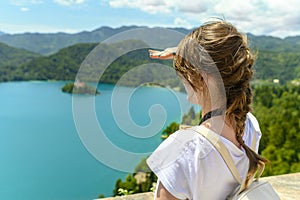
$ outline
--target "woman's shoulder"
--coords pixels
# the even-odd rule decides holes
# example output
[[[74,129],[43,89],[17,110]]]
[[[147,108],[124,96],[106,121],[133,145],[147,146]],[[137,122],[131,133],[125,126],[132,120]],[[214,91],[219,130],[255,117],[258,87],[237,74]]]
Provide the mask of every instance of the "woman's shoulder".
[[[177,149],[179,153],[186,149],[192,149],[196,147],[203,147],[203,145],[209,144],[209,141],[198,132],[197,131],[197,126],[193,126],[195,127],[191,127],[179,130],[170,135],[167,139],[163,141],[159,147],[158,146],[157,150],[168,148],[169,150]],[[173,151],[176,152],[175,150]]]
[[[198,157],[206,157],[212,148],[211,143],[194,129],[192,128],[187,129],[182,129],[175,132],[162,142],[159,146],[152,154],[147,161],[149,165],[150,162],[152,167],[158,167],[167,166],[176,162],[185,162],[185,160],[189,160],[197,154]]]

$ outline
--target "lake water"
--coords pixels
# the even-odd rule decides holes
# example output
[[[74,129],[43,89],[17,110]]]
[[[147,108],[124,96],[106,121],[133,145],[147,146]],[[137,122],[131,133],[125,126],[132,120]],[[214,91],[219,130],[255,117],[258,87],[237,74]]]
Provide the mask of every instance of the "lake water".
[[[1,107],[0,120],[0,199],[28,199],[32,200],[41,199],[60,199],[65,200],[72,199],[81,200],[97,198],[100,193],[110,197],[117,178],[123,178],[129,173],[117,170],[107,166],[95,158],[85,147],[81,141],[74,122],[72,106],[72,95],[61,92],[61,88],[66,82],[11,82],[0,84],[0,103]],[[95,111],[102,128],[111,142],[122,149],[132,152],[152,152],[161,142],[160,133],[147,138],[132,137],[124,132],[115,121],[111,109],[111,101],[114,85],[101,85],[97,88],[102,93],[95,98]],[[182,116],[178,101],[185,101],[185,95],[180,93],[176,95],[164,88],[141,87],[132,94],[128,106],[129,111],[133,121],[140,126],[145,126],[151,122],[148,112],[151,105],[161,104],[167,114],[165,127],[172,121],[179,122]],[[125,99],[121,96],[129,90],[125,87],[117,91],[119,95],[113,101],[119,106]],[[183,112],[187,112],[190,106],[187,102],[182,107]],[[89,101],[92,97],[86,96],[80,96],[81,101]],[[130,163],[133,169],[139,163]],[[111,157],[113,161],[119,157]],[[101,150],[106,153],[106,148]],[[161,115],[159,113],[151,117]],[[88,120],[90,116],[84,116]]]

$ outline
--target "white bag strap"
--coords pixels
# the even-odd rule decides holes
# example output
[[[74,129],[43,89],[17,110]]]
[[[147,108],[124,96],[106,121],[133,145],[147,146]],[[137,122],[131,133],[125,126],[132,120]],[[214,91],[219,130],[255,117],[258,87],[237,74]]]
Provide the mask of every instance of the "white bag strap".
[[[217,149],[220,154],[231,172],[234,177],[241,186],[238,193],[239,193],[245,189],[246,187],[245,185],[246,177],[243,181],[240,177],[240,175],[237,168],[236,167],[232,158],[226,147],[222,142],[219,135],[215,133],[209,129],[203,126],[199,126],[201,127],[197,127],[196,131],[202,135],[211,142],[213,146]],[[262,167],[258,169],[258,173],[257,180],[258,180],[264,170],[264,164],[263,167]],[[256,133],[257,135],[256,131],[254,134],[255,134],[254,138],[255,142],[253,140],[253,143],[256,143]],[[253,176],[250,180],[249,185],[252,183],[253,179]],[[254,152],[256,144],[252,145]]]
[[[252,140],[252,144],[251,149],[255,152],[256,151],[256,147],[257,135],[258,134],[256,130],[254,130],[254,134]]]
[[[209,140],[212,144],[218,151],[221,155],[227,166],[236,180],[238,181],[238,183],[242,184],[242,180],[232,158],[226,147],[222,142],[217,134],[213,133],[212,131],[207,128],[203,126],[199,126],[201,127],[197,127],[196,131],[202,135]]]

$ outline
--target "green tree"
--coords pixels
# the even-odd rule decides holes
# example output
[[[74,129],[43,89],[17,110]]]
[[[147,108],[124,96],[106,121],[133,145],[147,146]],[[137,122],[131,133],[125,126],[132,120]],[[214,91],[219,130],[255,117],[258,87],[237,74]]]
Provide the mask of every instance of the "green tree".
[[[113,191],[113,195],[115,196],[128,194],[132,194],[138,192],[138,187],[136,181],[136,179],[130,174],[128,174],[124,182],[120,179],[117,180],[115,185],[115,189]]]
[[[123,185],[122,184],[122,180],[121,179],[117,179],[116,183],[115,184],[115,189],[113,191],[113,196],[117,196],[118,194],[118,190],[120,187],[121,189]]]
[[[116,180],[115,188],[113,191],[113,195],[115,196],[120,195],[124,195],[137,193],[146,192],[152,191],[153,183],[157,183],[157,176],[151,171],[146,162],[146,158],[143,158],[138,164],[135,169],[133,174],[128,174],[124,182],[123,183],[121,179]],[[137,175],[142,175],[144,176],[143,180],[139,180],[139,183],[138,180],[139,178],[136,179]]]
[[[192,121],[195,119],[196,115],[193,107],[191,107],[187,114],[182,117],[182,124],[191,125],[192,125]]]
[[[165,136],[162,138],[166,138],[167,137],[178,130],[179,128],[179,124],[175,122],[173,122],[162,131],[162,135]]]
[[[142,172],[146,173],[151,171],[146,162],[147,158],[142,158],[142,159],[138,165],[136,166],[134,171],[135,173],[140,172]]]
[[[255,102],[254,109],[256,117],[258,118],[263,135],[261,140],[260,151],[262,155],[271,161],[271,166],[266,168],[264,175],[275,175],[296,172],[300,171],[299,163],[300,163],[300,119],[300,97],[299,86],[291,85],[286,85],[282,86],[278,85],[269,85],[267,86],[263,86],[255,87]]]

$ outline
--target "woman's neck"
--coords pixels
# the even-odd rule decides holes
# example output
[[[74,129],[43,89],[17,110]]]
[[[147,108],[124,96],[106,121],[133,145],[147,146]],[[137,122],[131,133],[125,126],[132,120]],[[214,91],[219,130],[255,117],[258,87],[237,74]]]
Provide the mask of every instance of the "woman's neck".
[[[210,102],[211,101],[205,101],[207,102],[203,102],[202,106],[200,103],[202,110],[202,118],[208,113],[215,110],[222,109],[223,109],[224,106],[220,105],[221,104],[216,104],[212,106]]]
[[[237,141],[235,137],[235,128],[234,130],[235,125],[230,123],[230,121],[225,115],[225,110],[223,114],[224,115],[213,116],[201,124],[203,125],[224,137],[230,141],[234,144],[239,148],[241,148],[240,144]],[[216,109],[223,108],[220,106],[203,106],[202,109],[202,118],[208,113],[211,111],[213,111]]]

